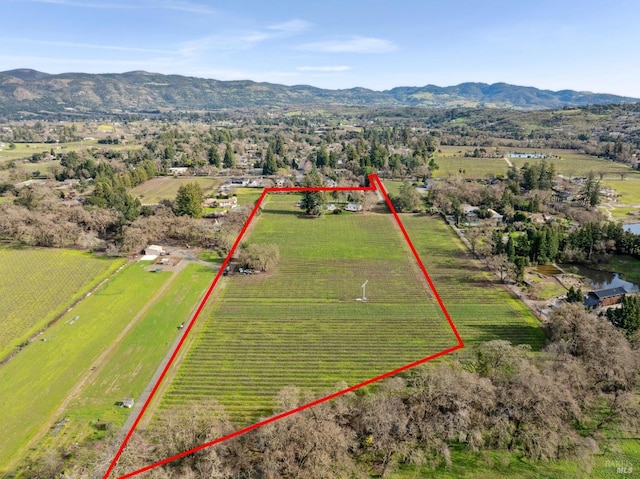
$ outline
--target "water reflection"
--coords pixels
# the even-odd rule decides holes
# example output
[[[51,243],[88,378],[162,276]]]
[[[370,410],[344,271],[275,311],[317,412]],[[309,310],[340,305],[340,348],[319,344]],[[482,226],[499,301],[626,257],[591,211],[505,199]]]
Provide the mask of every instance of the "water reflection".
[[[601,289],[606,289],[618,287],[623,287],[627,292],[640,291],[640,286],[632,282],[627,281],[618,273],[613,273],[599,270],[580,265],[568,264],[559,265],[565,271],[583,276],[589,279],[591,287],[596,290]]]
[[[640,235],[640,223],[634,223],[630,224],[626,224],[622,226],[625,231],[629,231],[634,234]]]

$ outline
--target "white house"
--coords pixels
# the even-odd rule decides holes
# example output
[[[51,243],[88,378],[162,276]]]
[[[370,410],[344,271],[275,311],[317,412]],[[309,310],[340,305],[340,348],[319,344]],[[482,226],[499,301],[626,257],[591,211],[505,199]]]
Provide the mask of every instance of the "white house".
[[[348,203],[344,209],[346,211],[353,212],[357,212],[362,210],[363,209],[362,205],[357,204],[353,203]]]

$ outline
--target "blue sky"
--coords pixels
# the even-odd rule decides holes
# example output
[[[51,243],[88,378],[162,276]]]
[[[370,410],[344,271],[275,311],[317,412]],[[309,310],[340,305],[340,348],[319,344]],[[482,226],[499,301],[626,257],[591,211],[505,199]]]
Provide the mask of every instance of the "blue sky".
[[[504,82],[554,90],[575,89],[640,97],[640,2],[633,0],[592,1],[549,0],[294,0],[238,0],[216,1],[194,0],[0,0],[2,15],[0,34],[0,71],[16,68],[31,68],[50,73],[74,72],[111,73],[139,70],[221,79],[246,79],[288,84],[309,84],[326,88],[347,88],[358,86],[381,90],[397,86],[452,85],[467,81]]]

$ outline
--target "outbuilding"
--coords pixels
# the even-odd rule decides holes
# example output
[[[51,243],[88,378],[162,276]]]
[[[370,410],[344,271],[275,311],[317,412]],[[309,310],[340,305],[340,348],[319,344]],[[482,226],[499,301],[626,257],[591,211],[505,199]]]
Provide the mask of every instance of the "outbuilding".
[[[605,289],[589,292],[584,301],[584,305],[589,308],[594,309],[601,307],[608,306],[620,303],[628,292],[622,287],[613,288]]]
[[[150,256],[158,256],[164,254],[164,249],[162,246],[156,245],[150,245],[145,248],[145,255]]]

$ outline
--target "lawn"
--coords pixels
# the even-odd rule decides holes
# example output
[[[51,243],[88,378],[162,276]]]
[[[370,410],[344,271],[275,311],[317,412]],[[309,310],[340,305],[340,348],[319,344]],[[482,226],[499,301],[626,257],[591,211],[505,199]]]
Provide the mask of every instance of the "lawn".
[[[299,195],[270,195],[264,209],[246,243],[278,244],[281,257],[275,272],[247,276],[235,274],[230,277],[210,316],[203,318],[202,329],[164,397],[163,406],[208,398],[216,398],[239,425],[271,413],[274,397],[284,386],[293,384],[316,393],[335,390],[339,381],[354,384],[456,345],[456,339],[391,216],[387,214],[356,214],[326,215],[318,219],[307,219],[294,207]],[[361,285],[368,279],[365,302],[355,300],[362,295]]]
[[[214,192],[220,183],[219,179],[204,177],[179,177],[167,176],[165,177],[156,177],[142,184],[132,188],[131,193],[134,197],[139,198],[143,204],[156,204],[165,199],[174,200],[178,190],[181,185],[195,182],[199,184],[205,196]]]
[[[16,460],[22,455],[27,444],[39,434],[61,405],[72,389],[89,370],[91,365],[109,345],[113,343],[123,329],[151,298],[158,289],[169,277],[169,273],[149,273],[145,268],[149,263],[136,263],[130,265],[111,278],[94,293],[66,314],[37,341],[28,346],[10,361],[0,367],[0,410],[11,414],[0,414],[0,473],[7,467],[10,460]]]
[[[97,257],[89,253],[72,250],[33,248],[6,248],[0,248],[0,275],[3,285],[0,295],[0,359],[4,357],[59,315],[67,308],[83,296],[122,264],[125,260],[116,260]]]

